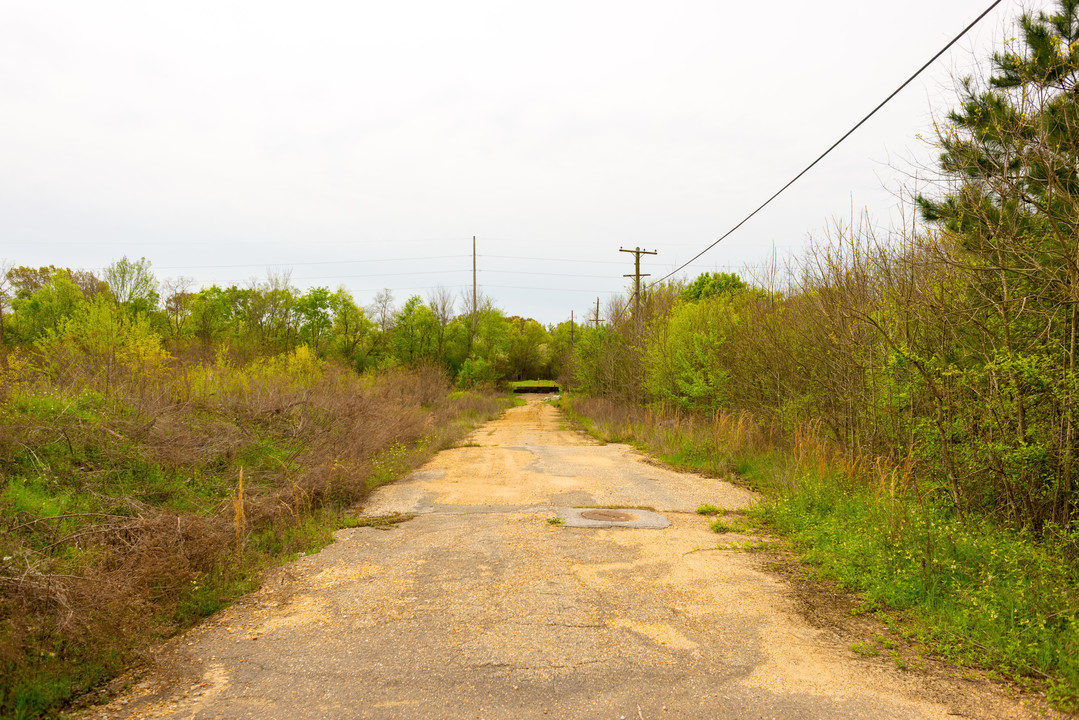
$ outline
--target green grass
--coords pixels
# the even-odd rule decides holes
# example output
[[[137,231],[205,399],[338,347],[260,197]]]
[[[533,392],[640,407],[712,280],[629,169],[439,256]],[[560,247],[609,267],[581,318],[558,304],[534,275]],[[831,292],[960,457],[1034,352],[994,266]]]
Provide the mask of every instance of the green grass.
[[[872,657],[880,654],[880,649],[876,644],[868,643],[854,643],[849,647],[852,651],[867,657]]]
[[[509,383],[511,387],[515,388],[520,387],[546,387],[550,386],[552,387],[561,388],[560,384],[554,381],[542,380],[525,380],[523,381],[514,381]]]
[[[716,518],[710,522],[709,526],[712,531],[718,534],[735,532],[736,528],[722,519]]]
[[[1022,683],[1044,681],[1057,706],[1072,711],[1079,708],[1079,569],[1075,557],[1075,533],[1037,537],[1028,533],[1000,528],[986,520],[975,518],[958,519],[946,508],[908,497],[882,499],[872,492],[836,478],[803,480],[799,492],[782,494],[752,512],[770,527],[794,539],[805,562],[818,567],[821,573],[864,595],[868,603],[894,611],[886,618],[923,642],[934,653],[958,665],[989,666]]]
[[[645,410],[611,410],[610,405],[598,409],[610,417],[592,418],[570,414],[573,421],[599,439],[610,442],[628,442],[680,468],[716,474],[737,470],[739,482],[765,494],[767,500],[748,510],[747,522],[791,539],[804,564],[865,598],[864,608],[884,621],[897,634],[923,644],[924,650],[958,665],[987,668],[1021,685],[1040,688],[1059,710],[1079,712],[1079,528],[1048,527],[1038,535],[1002,527],[974,514],[960,520],[928,487],[891,495],[846,478],[834,467],[825,478],[800,465],[794,452],[778,447],[753,446],[726,447],[705,429],[708,423],[682,419],[676,428],[647,425]],[[878,655],[883,647],[901,669],[908,666],[896,648],[874,643],[853,650]],[[715,532],[729,532],[736,528],[718,517],[710,523]],[[713,505],[701,505],[696,512],[714,517],[722,511]]]

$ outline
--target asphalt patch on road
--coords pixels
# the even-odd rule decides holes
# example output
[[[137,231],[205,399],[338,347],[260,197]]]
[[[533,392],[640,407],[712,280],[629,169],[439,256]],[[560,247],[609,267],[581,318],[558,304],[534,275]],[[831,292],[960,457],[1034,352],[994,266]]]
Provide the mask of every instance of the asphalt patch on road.
[[[557,515],[563,519],[565,527],[588,528],[596,529],[618,527],[641,529],[664,529],[670,526],[670,521],[664,516],[658,513],[634,508],[562,508],[556,510]]]

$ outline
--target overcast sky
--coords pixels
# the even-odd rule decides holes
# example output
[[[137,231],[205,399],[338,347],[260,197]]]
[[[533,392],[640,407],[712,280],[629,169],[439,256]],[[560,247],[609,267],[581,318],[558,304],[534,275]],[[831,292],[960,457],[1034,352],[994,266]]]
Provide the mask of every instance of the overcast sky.
[[[159,279],[185,274],[200,284],[242,284],[271,270],[291,269],[294,286],[347,286],[362,306],[382,287],[391,287],[399,304],[436,286],[471,288],[471,237],[477,237],[480,287],[506,311],[554,324],[623,289],[633,261],[620,247],[658,250],[642,267],[658,278],[711,243],[812,160],[988,6],[989,0],[690,2],[384,2],[201,2],[0,0],[0,261],[97,269],[124,256],[149,258]],[[952,76],[966,74],[1012,27],[1021,6],[1009,0],[991,14],[949,54],[774,204],[688,269],[685,275],[758,263],[773,252],[796,252],[832,218],[865,207],[882,226],[891,222],[903,173],[934,156],[915,136],[931,134],[931,119],[954,104]]]

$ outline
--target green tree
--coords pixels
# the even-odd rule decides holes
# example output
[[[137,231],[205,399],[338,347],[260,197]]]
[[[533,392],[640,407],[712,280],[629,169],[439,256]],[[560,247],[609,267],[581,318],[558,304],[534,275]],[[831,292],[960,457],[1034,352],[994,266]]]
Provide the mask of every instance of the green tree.
[[[118,303],[122,305],[129,305],[139,311],[156,310],[159,301],[158,284],[151,270],[151,263],[144,256],[137,261],[131,261],[126,256],[106,267],[102,278]]]
[[[986,402],[994,410],[991,433],[975,432],[976,463],[986,463],[1013,512],[1035,526],[1049,519],[1065,522],[1075,512],[1076,370],[1079,313],[1079,0],[1060,0],[1055,13],[1024,14],[1020,21],[1021,37],[1003,52],[993,55],[993,73],[984,84],[967,78],[960,87],[960,104],[938,133],[941,169],[953,181],[950,191],[940,199],[919,199],[925,218],[939,226],[953,243],[950,260],[965,273],[970,294],[967,322],[975,330],[962,339],[951,372],[961,371],[977,398],[965,425],[972,428],[985,424],[981,417]]]
[[[190,314],[188,327],[198,340],[208,349],[213,343],[222,339],[228,328],[233,316],[233,308],[227,292],[214,285],[196,293],[190,304]]]
[[[678,303],[669,317],[649,324],[644,361],[645,371],[645,387],[651,396],[691,409],[715,410],[724,405],[728,394],[728,340],[740,321],[729,296],[713,295],[703,301]]]
[[[295,300],[295,309],[300,321],[299,333],[301,341],[309,345],[318,353],[324,336],[332,329],[331,306],[331,294],[328,288],[322,287],[316,287],[311,289],[305,294]]]
[[[746,285],[737,274],[713,272],[714,273],[703,273],[681,291],[681,296],[688,300],[700,300],[725,294],[729,294],[746,289]]]
[[[86,301],[83,291],[71,280],[67,270],[56,270],[45,284],[39,286],[33,293],[28,295],[25,290],[19,292],[19,296],[12,300],[14,323],[21,338],[26,341],[31,341],[56,328],[68,317],[75,313]]]
[[[6,311],[14,295],[13,291],[14,287],[9,276],[9,272],[13,266],[10,262],[4,260],[0,260],[0,347],[5,343],[4,320]]]
[[[363,369],[367,353],[366,341],[375,325],[367,318],[362,308],[357,305],[352,296],[344,287],[340,287],[330,298],[330,307],[333,319],[332,334],[333,353],[338,357],[353,365],[358,369]]]
[[[423,361],[434,361],[440,325],[434,314],[418,295],[410,297],[395,318],[392,343],[395,357],[403,364],[413,364]]]

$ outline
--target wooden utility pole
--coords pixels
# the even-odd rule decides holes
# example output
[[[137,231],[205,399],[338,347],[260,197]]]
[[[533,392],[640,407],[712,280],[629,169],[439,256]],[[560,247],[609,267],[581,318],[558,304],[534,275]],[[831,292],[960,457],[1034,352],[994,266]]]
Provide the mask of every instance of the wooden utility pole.
[[[601,320],[599,312],[600,308],[600,298],[597,296],[595,312],[592,321],[594,324],[594,328],[598,330]]]
[[[640,316],[640,278],[650,276],[650,274],[642,274],[640,271],[640,255],[657,255],[658,251],[647,251],[638,247],[632,250],[620,248],[620,252],[633,253],[635,256],[635,273],[631,275],[624,275],[624,277],[631,277],[635,278],[634,304],[634,324],[639,330]]]
[[[477,329],[477,314],[478,310],[477,301],[477,271],[476,248],[476,236],[473,236],[473,285],[472,308],[472,334],[469,343],[469,347],[471,351],[472,338],[475,337]]]
[[[573,370],[574,364],[575,324],[574,311],[571,310],[570,344],[568,356],[562,370],[561,376],[566,379],[564,393],[568,396],[571,390],[571,382],[574,376]]]

